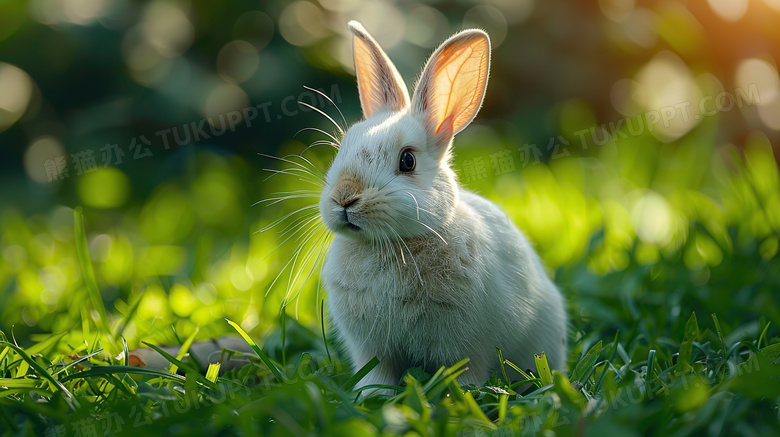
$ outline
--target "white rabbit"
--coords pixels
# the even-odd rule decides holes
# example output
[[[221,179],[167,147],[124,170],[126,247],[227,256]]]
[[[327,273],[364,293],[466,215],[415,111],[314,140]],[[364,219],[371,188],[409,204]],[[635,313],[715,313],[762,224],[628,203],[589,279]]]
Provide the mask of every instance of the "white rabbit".
[[[469,357],[468,370],[458,379],[462,383],[483,384],[500,366],[495,347],[501,347],[505,358],[526,369],[534,369],[533,355],[546,352],[551,368],[563,370],[565,365],[567,318],[562,297],[524,236],[497,205],[460,187],[450,166],[452,137],[466,127],[477,114],[485,94],[490,60],[490,43],[487,34],[479,30],[465,30],[451,37],[435,51],[423,71],[410,102],[404,82],[386,54],[360,24],[352,20],[354,59],[361,106],[365,119],[347,130],[325,179],[319,207],[325,226],[335,234],[326,258],[323,273],[331,322],[358,370],[376,355],[381,363],[361,381],[361,386],[372,384],[397,384],[406,368],[421,366],[430,373]]]

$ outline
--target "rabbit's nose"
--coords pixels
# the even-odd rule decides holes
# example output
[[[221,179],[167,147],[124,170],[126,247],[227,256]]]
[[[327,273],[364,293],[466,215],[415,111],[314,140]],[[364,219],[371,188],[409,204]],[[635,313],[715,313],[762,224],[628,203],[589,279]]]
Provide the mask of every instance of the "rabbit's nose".
[[[355,198],[347,199],[343,200],[338,203],[345,209],[352,205],[358,201],[358,197],[353,197]]]
[[[341,178],[335,185],[331,197],[338,204],[345,208],[357,202],[360,196],[360,193],[363,187],[359,180],[352,178]]]

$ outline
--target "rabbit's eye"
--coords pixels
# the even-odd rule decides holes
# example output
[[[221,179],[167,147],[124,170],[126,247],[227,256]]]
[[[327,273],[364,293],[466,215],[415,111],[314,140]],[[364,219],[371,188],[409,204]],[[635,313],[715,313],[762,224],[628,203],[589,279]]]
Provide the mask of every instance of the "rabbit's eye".
[[[406,149],[407,150],[402,151],[400,159],[399,170],[402,172],[410,172],[414,170],[416,161],[414,154],[410,150]]]

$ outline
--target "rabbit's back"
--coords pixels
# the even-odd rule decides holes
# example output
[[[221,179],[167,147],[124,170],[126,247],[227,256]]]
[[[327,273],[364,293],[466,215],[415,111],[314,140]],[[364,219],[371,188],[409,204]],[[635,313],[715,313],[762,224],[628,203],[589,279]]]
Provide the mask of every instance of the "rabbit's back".
[[[486,286],[490,294],[493,314],[487,316],[506,326],[496,340],[507,358],[515,357],[517,364],[533,369],[533,355],[545,352],[552,368],[564,370],[565,364],[566,334],[567,324],[563,298],[547,274],[540,259],[525,236],[499,206],[485,198],[466,190],[461,190],[461,203],[468,205],[470,210],[481,218],[477,222],[487,224],[488,234],[485,238],[481,259],[485,269]],[[462,232],[468,232],[466,221],[460,221],[465,225]]]

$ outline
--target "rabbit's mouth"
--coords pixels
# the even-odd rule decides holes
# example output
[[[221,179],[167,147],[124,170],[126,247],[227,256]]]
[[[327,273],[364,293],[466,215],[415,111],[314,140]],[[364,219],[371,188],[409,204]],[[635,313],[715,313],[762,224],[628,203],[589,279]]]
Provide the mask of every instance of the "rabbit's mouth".
[[[352,231],[356,232],[361,230],[361,228],[353,223],[350,219],[350,215],[354,215],[353,210],[352,212],[348,210],[349,205],[354,204],[354,200],[348,204],[348,205],[344,206],[343,212],[343,216],[344,226]]]
[[[361,230],[362,229],[358,226],[350,222],[346,222],[348,223],[345,223],[345,227],[353,231],[357,232]]]

